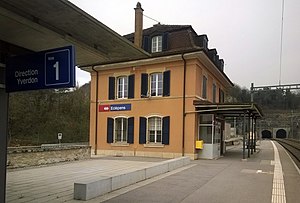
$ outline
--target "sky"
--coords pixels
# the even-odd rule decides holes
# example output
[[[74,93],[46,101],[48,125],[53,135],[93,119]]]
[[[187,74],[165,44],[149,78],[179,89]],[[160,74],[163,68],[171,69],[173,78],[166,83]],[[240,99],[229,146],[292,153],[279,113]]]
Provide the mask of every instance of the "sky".
[[[152,20],[144,16],[144,29],[153,26],[158,20],[161,24],[174,25],[191,25],[198,35],[207,34],[209,41],[208,48],[216,48],[219,55],[225,62],[225,66],[224,71],[231,81],[239,86],[249,88],[252,82],[257,86],[285,84],[300,84],[300,62],[299,58],[300,36],[300,2],[299,0],[140,0],[145,15],[157,21]],[[74,4],[122,36],[134,32],[134,9],[138,1],[136,0],[69,0]],[[82,71],[77,71],[77,81],[82,84],[90,80],[90,75]],[[283,20],[283,27],[282,26],[282,4],[284,1]],[[281,53],[281,38],[282,36],[282,56]],[[283,31],[281,36],[281,27]]]

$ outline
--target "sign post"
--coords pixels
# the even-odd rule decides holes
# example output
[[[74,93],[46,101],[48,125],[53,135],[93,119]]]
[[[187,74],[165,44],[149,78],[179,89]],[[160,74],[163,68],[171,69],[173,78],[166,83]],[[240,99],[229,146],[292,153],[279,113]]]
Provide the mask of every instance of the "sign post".
[[[75,53],[73,45],[65,47],[49,50],[39,52],[31,54],[19,56],[10,57],[8,60],[6,72],[6,91],[11,92],[31,90],[45,89],[54,88],[69,88],[75,86]]]
[[[60,132],[57,134],[59,143],[60,145],[61,143],[63,133]]]

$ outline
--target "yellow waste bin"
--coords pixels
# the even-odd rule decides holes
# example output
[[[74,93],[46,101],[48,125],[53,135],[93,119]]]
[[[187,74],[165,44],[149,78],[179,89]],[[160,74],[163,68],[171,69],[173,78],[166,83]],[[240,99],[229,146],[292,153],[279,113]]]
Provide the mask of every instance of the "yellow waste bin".
[[[197,140],[196,143],[196,149],[203,149],[203,140]]]

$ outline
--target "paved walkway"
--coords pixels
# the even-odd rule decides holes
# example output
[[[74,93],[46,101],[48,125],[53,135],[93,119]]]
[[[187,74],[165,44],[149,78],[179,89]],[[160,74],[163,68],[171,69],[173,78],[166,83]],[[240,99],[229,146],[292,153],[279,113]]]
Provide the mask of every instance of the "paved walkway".
[[[192,162],[194,166],[185,170],[132,190],[112,198],[106,197],[107,202],[111,203],[118,202],[183,202],[187,203],[192,202],[225,203],[272,202],[273,191],[277,191],[273,184],[275,178],[274,173],[274,165],[276,165],[274,158],[274,149],[270,141],[262,141],[259,146],[260,150],[254,154],[246,161],[241,160],[243,150],[239,147],[234,148],[227,152],[225,157],[215,160],[197,160]],[[293,203],[299,202],[300,196],[299,190],[300,186],[300,175],[288,156],[280,145],[276,144],[278,150],[284,178],[285,192],[286,202]],[[285,202],[275,198],[274,203]],[[102,201],[99,197],[95,202]],[[278,193],[277,196],[283,195]]]
[[[7,190],[6,201],[11,203],[28,202],[35,202],[39,203],[44,202],[64,202],[73,200],[74,182],[84,179],[102,176],[108,176],[136,170],[151,166],[156,162],[166,160],[164,159],[129,157],[122,158],[118,157],[110,157],[109,159],[105,158],[101,158],[61,164],[45,167],[39,167],[27,169],[9,170],[7,174]]]
[[[97,202],[106,202],[110,203],[119,202],[191,202],[225,203],[228,202],[232,203],[239,202],[272,202],[272,196],[275,203],[280,201],[284,203],[282,196],[283,194],[286,202],[291,203],[298,202],[300,198],[299,187],[300,189],[300,175],[293,164],[290,159],[281,146],[275,143],[279,155],[273,156],[276,151],[270,141],[261,141],[258,152],[253,154],[247,161],[242,161],[242,151],[240,146],[232,148],[226,152],[226,156],[216,160],[200,160],[192,161],[190,165],[162,175],[152,178],[110,193],[86,202],[90,203]],[[73,181],[83,178],[106,173],[109,174],[126,170],[132,170],[149,166],[160,159],[149,159],[137,158],[116,158],[112,160],[101,159],[77,162],[55,166],[15,171],[8,171],[7,198],[7,202],[80,202],[73,199]],[[284,193],[276,189],[277,182],[284,184]],[[283,179],[280,179],[280,169]]]

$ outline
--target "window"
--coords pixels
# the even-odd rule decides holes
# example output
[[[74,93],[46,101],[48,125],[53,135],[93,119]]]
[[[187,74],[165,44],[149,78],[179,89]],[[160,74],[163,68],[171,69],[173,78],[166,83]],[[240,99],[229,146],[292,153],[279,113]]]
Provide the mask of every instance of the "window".
[[[162,36],[154,36],[156,37],[152,37],[152,53],[159,52],[163,51],[162,50]]]
[[[169,116],[163,117],[154,116],[152,117],[147,117],[149,118],[141,117],[140,118],[139,141],[140,144],[160,144],[169,145],[169,140],[170,122],[170,118]]]
[[[224,93],[219,87],[219,103],[224,103]]]
[[[211,114],[202,114],[201,116],[200,114],[199,131],[198,138],[199,140],[203,140],[204,143],[210,144],[212,143],[213,129],[213,115]]]
[[[134,142],[134,118],[132,117],[128,118],[124,117],[110,118],[108,116],[107,121],[107,143],[126,143],[133,144]]]
[[[204,75],[203,77],[202,90],[202,98],[206,99],[207,97],[207,79]]]
[[[128,96],[128,77],[126,76],[122,76],[117,78],[117,98],[122,99],[127,98]]]
[[[120,99],[129,99],[134,98],[134,85],[135,77],[134,75],[131,75],[127,76],[121,76],[116,78],[114,77],[109,77],[109,82],[108,99],[110,100],[114,100],[115,98]]]
[[[150,75],[150,82],[151,96],[162,96],[163,92],[163,74],[161,73],[155,73]]]
[[[163,33],[155,33],[155,35],[143,35],[143,38],[142,47],[146,52],[153,53],[167,51],[168,49],[168,37],[169,33],[167,32]]]
[[[150,74],[150,76],[146,73],[142,73],[141,76],[141,98],[146,98],[150,96],[170,96],[170,70],[160,73],[154,73]],[[150,87],[150,93],[148,90]]]
[[[213,103],[216,103],[216,86],[217,85],[213,84]]]
[[[115,127],[114,138],[114,142],[127,142],[127,138],[128,132],[127,134],[128,126],[127,118],[116,118],[115,121]]]
[[[148,119],[148,142],[151,143],[161,143],[162,141],[162,118],[158,117],[152,117]]]

